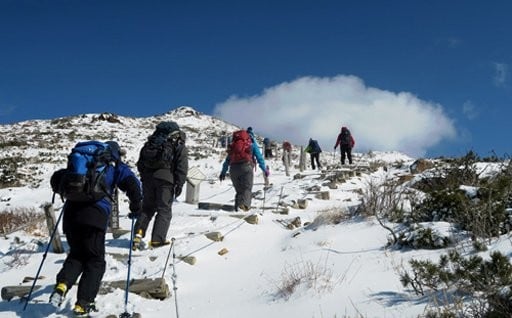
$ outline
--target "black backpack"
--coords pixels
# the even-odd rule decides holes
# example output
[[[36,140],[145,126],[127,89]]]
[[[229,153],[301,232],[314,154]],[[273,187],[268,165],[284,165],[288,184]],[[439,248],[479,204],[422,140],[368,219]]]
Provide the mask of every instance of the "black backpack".
[[[347,146],[351,146],[351,134],[349,130],[347,129],[348,130],[343,130],[341,133],[340,145]]]
[[[113,160],[109,145],[105,143],[97,141],[78,142],[72,149],[71,153],[68,155],[67,168],[55,172],[50,180],[53,191],[60,194],[64,198],[71,201],[82,202],[95,202],[107,196],[111,198],[106,181],[106,169]]]
[[[140,151],[140,155],[137,167],[150,169],[154,170],[159,169],[172,169],[176,147],[180,139],[182,134],[178,126],[175,122],[163,122],[156,126],[156,131],[150,136]]]

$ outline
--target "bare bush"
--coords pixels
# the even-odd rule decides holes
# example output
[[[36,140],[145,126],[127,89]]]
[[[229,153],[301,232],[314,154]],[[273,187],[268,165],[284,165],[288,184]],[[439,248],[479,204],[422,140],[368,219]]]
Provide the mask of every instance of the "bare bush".
[[[303,288],[307,290],[312,290],[319,294],[324,293],[331,292],[336,285],[340,283],[344,279],[341,277],[335,277],[332,268],[335,265],[327,265],[328,256],[324,260],[320,259],[315,263],[310,260],[306,260],[302,259],[294,264],[290,264],[286,263],[281,275],[281,279],[278,281],[273,281],[273,283],[278,290],[273,295],[278,299],[284,299],[286,302],[299,288]]]
[[[25,252],[27,251],[16,249],[11,253],[9,254],[9,258],[3,262],[5,263],[4,264],[10,268],[19,268],[24,266],[28,264],[28,260],[30,256],[30,255]]]
[[[404,205],[410,195],[411,195],[409,190],[398,182],[389,178],[385,178],[383,182],[378,183],[374,180],[369,180],[362,195],[362,203],[359,211],[364,216],[375,216],[380,225],[391,233],[394,244],[398,240],[397,236],[392,228],[384,224],[385,219],[394,222],[404,221],[405,215]]]
[[[44,227],[45,218],[43,214],[38,212],[33,208],[18,208],[1,212],[0,213],[0,234],[5,235],[9,234],[18,230],[22,229],[32,234],[36,234],[40,232],[43,224]]]
[[[313,221],[306,226],[306,229],[316,229],[322,226],[327,225],[333,225],[341,223],[341,222],[350,218],[350,215],[344,209],[336,208],[330,208],[328,209],[319,211],[318,215],[317,215]]]

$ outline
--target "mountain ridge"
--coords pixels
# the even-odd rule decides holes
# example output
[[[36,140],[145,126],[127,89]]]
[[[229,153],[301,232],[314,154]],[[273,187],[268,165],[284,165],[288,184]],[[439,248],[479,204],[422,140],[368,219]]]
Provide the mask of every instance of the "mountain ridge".
[[[84,114],[41,120],[37,119],[10,124],[0,125],[0,190],[5,189],[10,191],[0,191],[0,203],[10,201],[11,195],[15,188],[28,187],[35,190],[51,192],[49,184],[50,175],[57,169],[65,166],[67,155],[74,144],[80,141],[89,140],[116,140],[126,152],[124,161],[134,168],[141,147],[159,122],[171,120],[177,122],[180,127],[187,135],[187,145],[189,152],[190,165],[202,168],[207,173],[207,179],[216,179],[224,156],[224,149],[219,146],[218,141],[220,137],[242,128],[218,118],[200,112],[189,106],[181,106],[158,115],[146,117],[133,117],[123,116],[108,112]],[[210,167],[203,159],[214,157],[220,164],[216,167]],[[332,163],[336,154],[331,158],[327,152],[322,160]],[[295,145],[293,155],[297,162],[299,148]],[[405,155],[401,155],[405,162],[413,159]],[[256,136],[260,144],[264,137]],[[397,158],[397,153],[392,153],[393,160]],[[353,154],[361,159],[364,155],[358,154]],[[372,154],[365,156],[371,158]],[[11,205],[5,204],[4,208]]]

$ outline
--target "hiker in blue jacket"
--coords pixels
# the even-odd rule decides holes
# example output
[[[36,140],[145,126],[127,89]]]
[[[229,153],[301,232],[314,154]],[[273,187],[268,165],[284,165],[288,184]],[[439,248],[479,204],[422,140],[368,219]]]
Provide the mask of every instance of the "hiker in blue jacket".
[[[140,182],[128,165],[121,161],[121,150],[116,141],[108,141],[113,162],[105,168],[107,191],[107,195],[98,201],[80,202],[66,200],[63,209],[63,228],[70,250],[68,255],[56,277],[56,284],[50,298],[50,303],[58,307],[63,301],[67,293],[80,276],[75,304],[73,311],[75,317],[87,317],[90,312],[97,311],[94,303],[106,268],[105,255],[105,237],[111,211],[111,198],[116,186],[127,194],[129,200],[130,218],[136,217],[140,212],[142,204],[142,195]],[[61,169],[54,173],[51,180],[52,186],[58,185],[66,169]]]
[[[253,181],[254,175],[254,165],[256,161],[264,174],[265,180],[268,180],[269,171],[265,164],[263,157],[260,151],[252,130],[252,127],[248,127],[247,132],[251,140],[250,153],[245,153],[239,156],[240,160],[236,162],[233,161],[233,156],[230,149],[235,148],[230,145],[227,156],[223,164],[219,178],[222,182],[224,180],[229,169],[231,179],[236,192],[235,197],[235,212],[239,209],[246,211],[250,210],[251,206]],[[232,142],[236,142],[235,137]]]
[[[315,170],[315,161],[318,169],[321,169],[321,165],[319,159],[320,154],[322,151],[319,145],[317,140],[310,138],[309,141],[308,145],[305,150],[306,152],[310,154],[311,164],[313,170]]]

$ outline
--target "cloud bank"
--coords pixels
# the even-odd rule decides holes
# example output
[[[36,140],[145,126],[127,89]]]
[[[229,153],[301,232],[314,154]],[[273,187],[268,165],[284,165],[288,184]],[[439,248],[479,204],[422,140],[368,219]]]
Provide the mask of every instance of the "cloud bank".
[[[334,77],[303,77],[268,88],[258,95],[247,97],[232,96],[227,100],[216,105],[213,114],[227,121],[243,127],[252,126],[258,135],[266,136],[279,142],[286,139],[297,145],[305,145],[310,137],[318,140],[324,151],[331,151],[342,126],[349,127],[356,141],[355,152],[365,152],[370,150],[383,151],[400,151],[415,157],[423,156],[429,148],[434,146],[446,139],[453,139],[457,135],[453,121],[445,114],[441,105],[421,100],[412,94],[404,92],[396,93],[366,86],[362,80],[354,76],[339,75]]]

